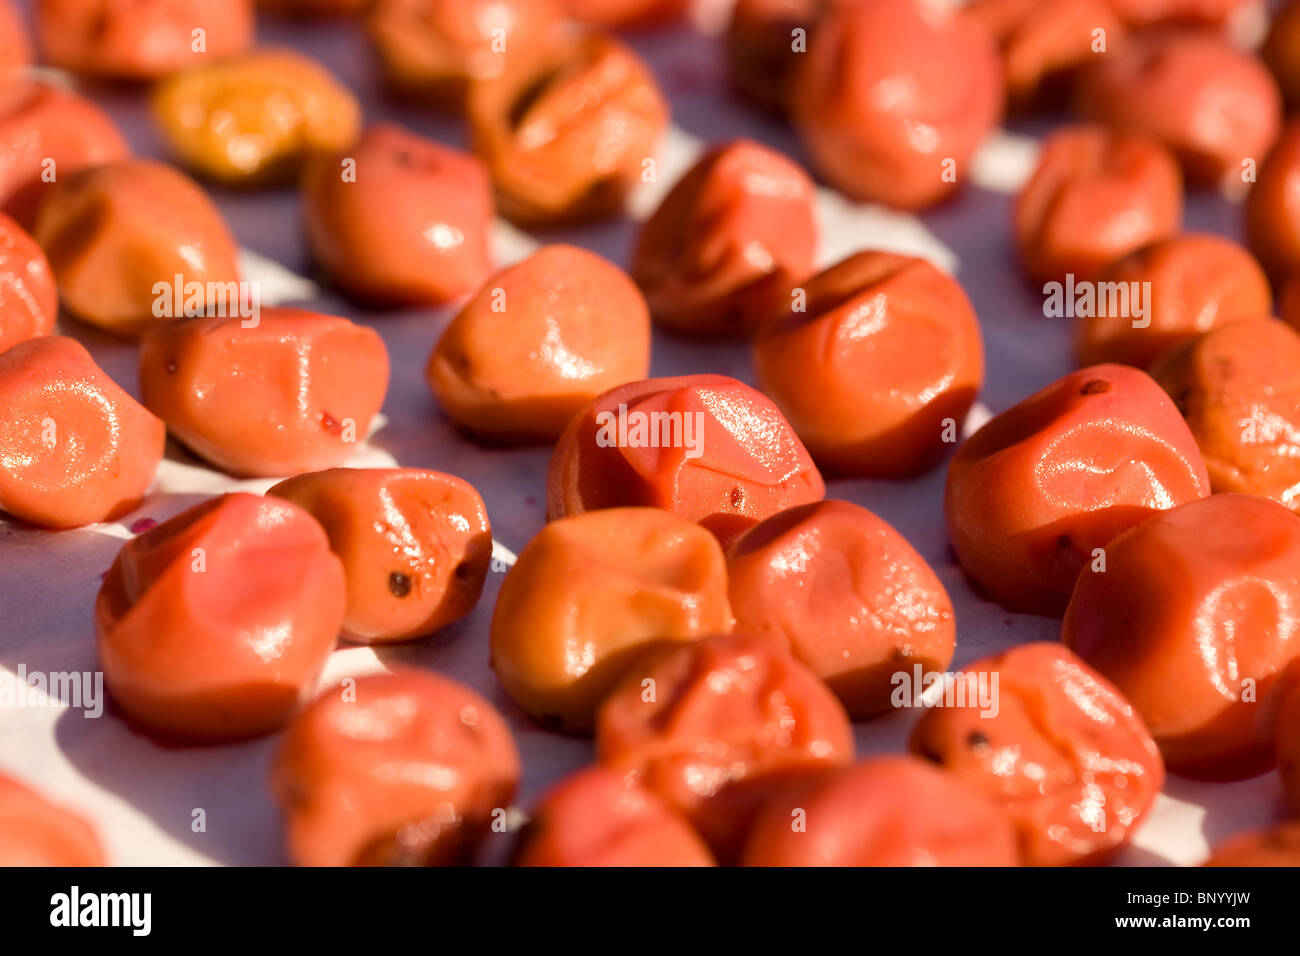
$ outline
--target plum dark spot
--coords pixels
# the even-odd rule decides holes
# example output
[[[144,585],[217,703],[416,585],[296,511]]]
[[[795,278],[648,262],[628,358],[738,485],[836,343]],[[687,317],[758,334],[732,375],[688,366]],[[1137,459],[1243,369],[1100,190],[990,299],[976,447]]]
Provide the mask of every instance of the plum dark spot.
[[[980,731],[972,731],[967,738],[967,745],[973,749],[981,749],[987,747],[990,742],[988,737]]]
[[[471,563],[467,561],[462,561],[453,569],[453,574],[456,579],[461,582],[468,582],[472,576],[473,569]]]
[[[1062,549],[1069,550],[1072,546],[1072,540],[1068,534],[1060,534],[1056,541],[1057,545]]]
[[[395,597],[404,598],[408,596],[411,590],[411,580],[409,576],[401,572],[393,572],[389,574],[388,583],[388,587],[390,591]]]
[[[1112,388],[1112,384],[1106,380],[1100,379],[1088,381],[1080,388],[1080,394],[1085,396],[1108,393]]]

